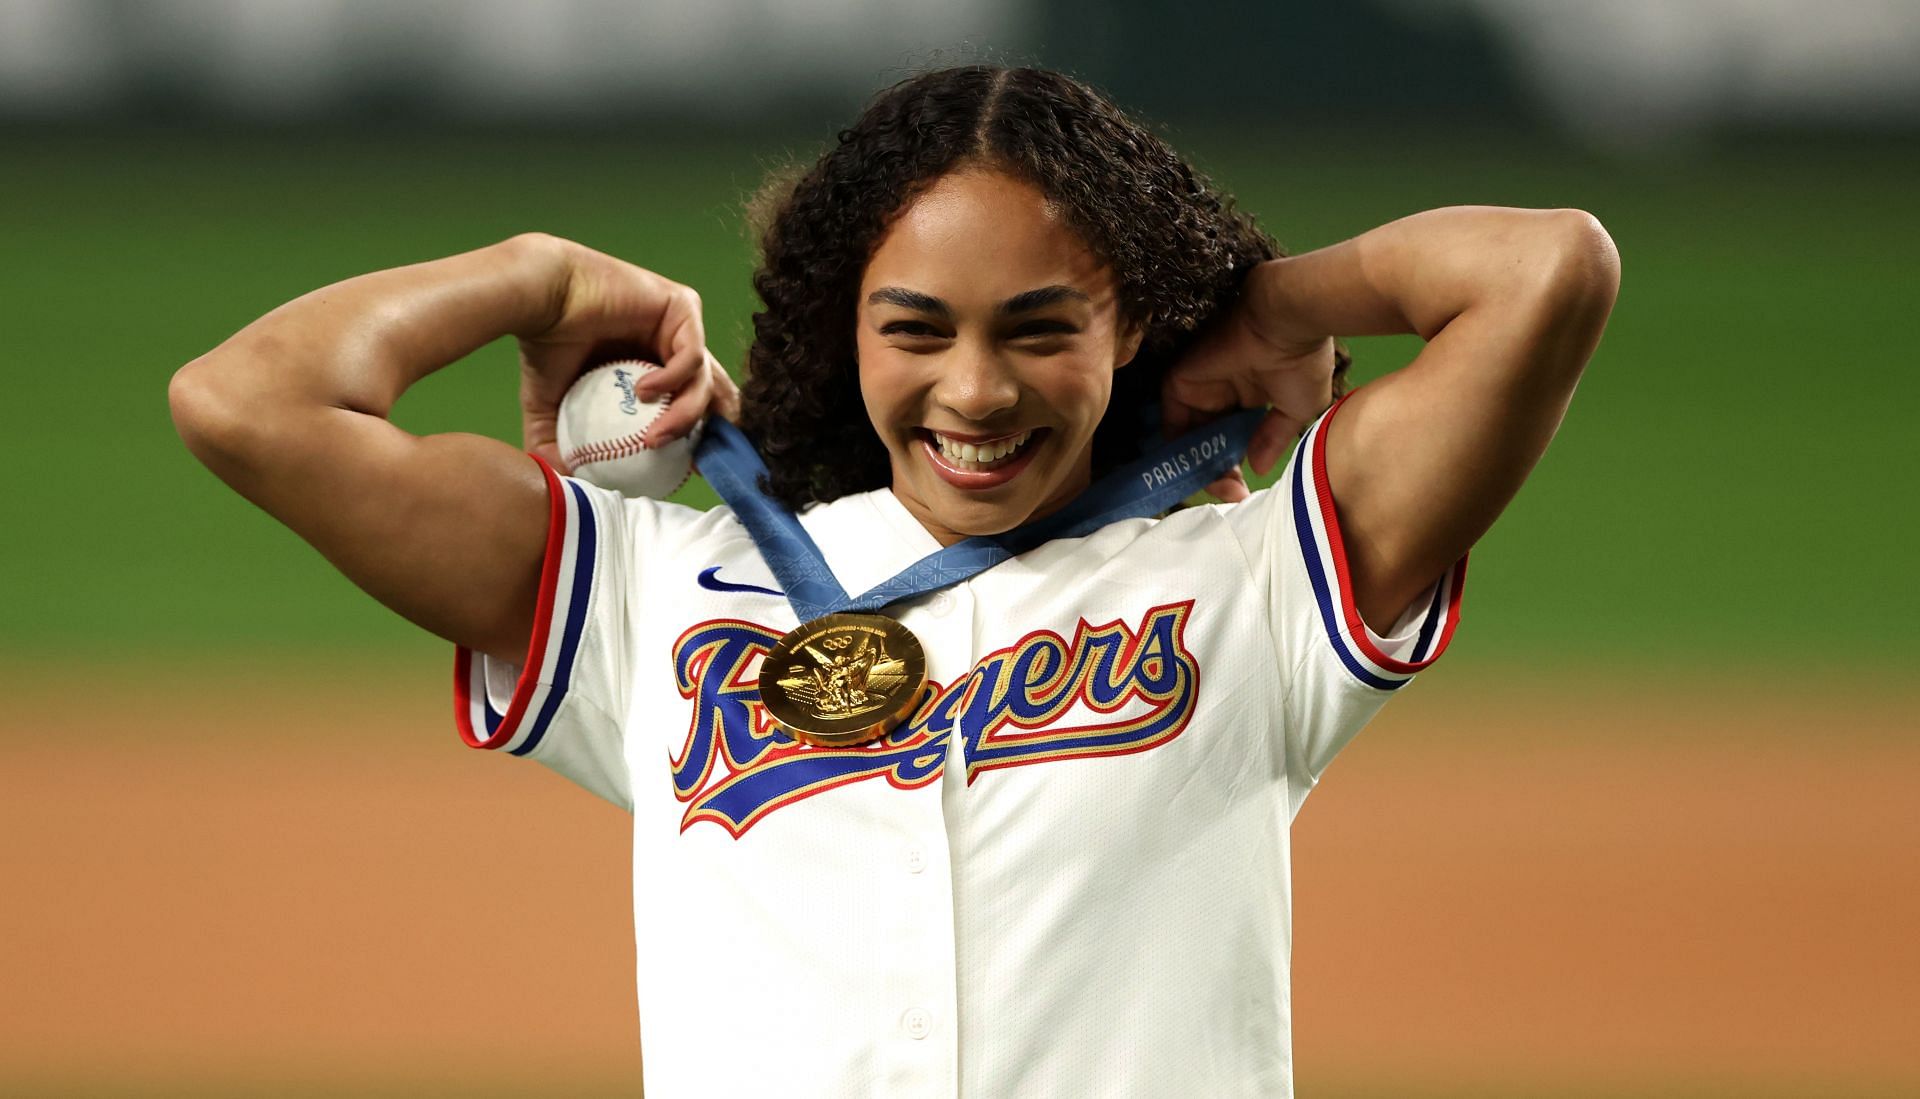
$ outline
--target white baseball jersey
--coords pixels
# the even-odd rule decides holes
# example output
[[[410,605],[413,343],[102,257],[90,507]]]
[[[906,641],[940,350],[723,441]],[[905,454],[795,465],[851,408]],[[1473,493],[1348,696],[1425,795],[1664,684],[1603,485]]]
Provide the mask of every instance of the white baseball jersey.
[[[797,745],[770,722],[756,695],[761,658],[797,618],[734,514],[621,497],[548,473],[554,504],[536,631],[524,667],[458,653],[459,730],[469,744],[536,759],[632,812],[637,980],[648,1096],[1290,1096],[1290,821],[1330,760],[1395,690],[1444,649],[1457,619],[1465,559],[1381,637],[1355,611],[1324,467],[1324,416],[1299,446],[1280,483],[1241,502],[1116,523],[1086,537],[1050,542],[955,585],[887,608],[921,639],[930,676],[923,702],[907,723],[876,744],[840,749]],[[812,507],[801,518],[845,590],[863,592],[940,546],[887,489]]]

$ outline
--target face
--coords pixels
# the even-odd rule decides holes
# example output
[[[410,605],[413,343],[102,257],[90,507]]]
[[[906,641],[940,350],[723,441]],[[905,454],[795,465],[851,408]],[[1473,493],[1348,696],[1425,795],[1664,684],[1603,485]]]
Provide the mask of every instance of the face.
[[[857,343],[860,382],[867,411],[890,455],[893,493],[945,545],[972,535],[1000,533],[1061,508],[1090,483],[1092,435],[1108,405],[1114,372],[1135,355],[1141,332],[1119,319],[1113,275],[1036,187],[997,172],[975,169],[948,174],[922,193],[883,236],[865,271],[859,295]]]

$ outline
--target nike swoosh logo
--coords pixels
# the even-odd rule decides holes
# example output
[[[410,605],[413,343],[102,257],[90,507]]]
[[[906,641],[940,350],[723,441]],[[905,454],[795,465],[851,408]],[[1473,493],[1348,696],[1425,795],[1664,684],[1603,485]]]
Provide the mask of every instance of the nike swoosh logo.
[[[703,570],[698,576],[698,582],[701,587],[718,592],[753,592],[784,598],[784,592],[751,584],[730,583],[717,578],[719,565]]]

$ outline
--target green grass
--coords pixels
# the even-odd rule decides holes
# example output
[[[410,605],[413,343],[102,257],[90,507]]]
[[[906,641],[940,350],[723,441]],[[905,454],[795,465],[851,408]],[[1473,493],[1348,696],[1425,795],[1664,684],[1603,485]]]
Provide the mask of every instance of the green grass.
[[[1477,551],[1455,663],[1623,669],[1896,669],[1920,655],[1920,587],[1909,578],[1920,453],[1911,424],[1920,389],[1905,340],[1920,222],[1904,210],[1920,158],[1904,151],[1784,149],[1672,162],[1604,163],[1507,145],[1194,134],[1177,138],[1294,250],[1330,243],[1401,214],[1451,202],[1586,207],[1607,223],[1623,253],[1624,285],[1614,320],[1560,438],[1519,500]],[[4,456],[11,471],[0,542],[0,652],[59,660],[163,653],[190,660],[246,653],[411,652],[433,643],[355,591],[307,548],[202,471],[172,435],[163,394],[172,370],[275,304],[337,278],[481,245],[526,228],[546,228],[656,268],[702,290],[713,348],[736,364],[748,337],[751,249],[739,230],[739,202],[784,143],[646,148],[643,140],[224,138],[185,136],[22,138],[0,138],[0,239],[8,244],[0,285],[13,333]],[[467,430],[516,437],[512,350],[498,344],[426,382],[403,401],[397,417],[414,431]],[[1416,340],[1358,340],[1363,377],[1407,361]]]

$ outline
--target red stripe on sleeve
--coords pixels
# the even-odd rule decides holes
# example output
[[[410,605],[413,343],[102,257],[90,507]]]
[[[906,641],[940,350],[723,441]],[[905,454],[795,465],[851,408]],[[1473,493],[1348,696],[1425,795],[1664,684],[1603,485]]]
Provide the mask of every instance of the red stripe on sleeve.
[[[1446,648],[1458,623],[1467,559],[1464,555],[1453,567],[1444,623],[1431,651],[1424,660],[1413,662],[1397,660],[1385,654],[1372,642],[1368,629],[1354,602],[1346,553],[1325,462],[1327,437],[1335,414],[1347,398],[1342,396],[1324,415],[1314,436],[1308,472],[1313,483],[1335,576],[1336,593],[1349,637],[1365,657],[1383,669],[1398,674],[1411,674],[1429,666]]]
[[[549,524],[533,629],[526,661],[522,665],[508,709],[491,737],[475,728],[471,719],[472,705],[471,687],[477,656],[464,647],[457,647],[455,667],[456,730],[464,743],[475,748],[497,750],[510,742],[525,711],[545,657],[562,558],[564,554],[567,513],[567,492],[556,472],[537,455],[528,454],[541,468],[550,494]]]

